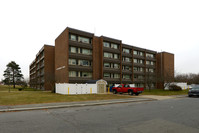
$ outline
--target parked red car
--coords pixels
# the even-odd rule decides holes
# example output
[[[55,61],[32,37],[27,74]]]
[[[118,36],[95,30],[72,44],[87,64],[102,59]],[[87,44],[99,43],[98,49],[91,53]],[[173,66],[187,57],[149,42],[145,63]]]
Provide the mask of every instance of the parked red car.
[[[130,95],[134,95],[132,94],[138,95],[144,91],[144,88],[140,87],[130,87],[130,85],[126,84],[122,84],[117,87],[114,87],[112,88],[113,92],[113,94],[120,93],[128,93]]]

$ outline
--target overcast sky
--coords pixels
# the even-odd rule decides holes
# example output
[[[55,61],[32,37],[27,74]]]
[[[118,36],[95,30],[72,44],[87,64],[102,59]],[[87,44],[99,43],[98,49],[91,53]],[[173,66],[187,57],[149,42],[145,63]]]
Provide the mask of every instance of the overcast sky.
[[[198,62],[199,54],[199,0],[0,0],[0,79],[3,79],[3,72],[10,61],[14,61],[20,65],[23,74],[25,78],[29,77],[29,66],[38,52],[44,44],[54,45],[55,38],[67,27],[69,27],[94,33],[97,37],[102,35],[122,40],[122,42],[131,45],[148,49],[154,50],[158,52],[165,51],[175,54],[175,70],[179,73],[199,73],[199,60]]]

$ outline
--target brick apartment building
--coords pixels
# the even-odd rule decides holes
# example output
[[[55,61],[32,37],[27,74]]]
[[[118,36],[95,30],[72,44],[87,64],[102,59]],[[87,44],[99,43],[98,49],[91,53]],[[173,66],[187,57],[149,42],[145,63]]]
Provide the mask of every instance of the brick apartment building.
[[[54,49],[54,53],[49,52],[52,58],[44,58],[45,66],[52,66],[53,70],[48,68],[48,71],[44,71],[44,79],[50,72],[54,77],[54,81],[57,83],[85,83],[90,80],[94,80],[103,79],[107,81],[109,85],[117,83],[125,83],[134,84],[139,87],[147,87],[147,84],[151,84],[151,87],[157,87],[157,79],[158,75],[162,75],[170,70],[170,74],[174,76],[174,55],[169,53],[164,52],[158,53],[154,51],[133,46],[125,44],[123,44],[121,40],[110,38],[103,36],[98,37],[91,33],[86,32],[70,28],[67,27],[55,40],[55,47],[51,46],[52,52]],[[42,85],[42,76],[38,77],[34,73],[41,73],[42,69],[35,70],[34,66],[37,67],[38,56],[44,51],[45,55],[48,55],[48,49],[46,45],[44,45],[44,50],[40,50],[40,51],[36,58],[30,66],[30,81],[36,80],[35,81],[34,87],[39,88],[43,87],[47,90],[47,85],[45,86],[46,83],[49,82],[46,78]],[[39,62],[43,60],[40,58]]]
[[[35,59],[34,60],[30,65],[30,86],[33,88],[35,88],[43,90],[52,90],[54,86],[54,60],[55,50],[54,52],[55,47],[54,46],[44,45],[41,49],[37,54]]]

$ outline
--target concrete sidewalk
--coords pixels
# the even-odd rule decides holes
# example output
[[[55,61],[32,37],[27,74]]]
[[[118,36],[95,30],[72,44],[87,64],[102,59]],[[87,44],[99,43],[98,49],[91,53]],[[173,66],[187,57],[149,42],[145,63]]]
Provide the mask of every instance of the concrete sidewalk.
[[[53,103],[35,104],[22,105],[10,106],[1,106],[0,104],[0,112],[4,112],[19,111],[37,110],[46,109],[64,108],[74,107],[91,106],[100,105],[113,104],[122,103],[137,102],[150,101],[159,100],[163,100],[177,98],[181,98],[186,97],[186,95],[168,96],[164,96],[146,95],[141,95],[137,96],[132,96],[132,98],[120,99],[107,100],[89,101],[75,102],[71,102]]]

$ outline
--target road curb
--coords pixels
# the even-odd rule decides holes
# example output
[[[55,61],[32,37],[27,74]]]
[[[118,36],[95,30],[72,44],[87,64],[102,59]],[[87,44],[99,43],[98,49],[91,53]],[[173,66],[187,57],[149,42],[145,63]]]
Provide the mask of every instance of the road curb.
[[[6,112],[21,111],[37,110],[48,109],[64,108],[77,107],[89,106],[104,105],[110,104],[125,103],[135,102],[150,101],[156,101],[157,99],[150,98],[144,99],[145,98],[141,99],[137,100],[139,99],[126,100],[120,101],[102,102],[98,102],[100,101],[93,103],[84,103],[76,104],[62,105],[46,106],[37,107],[17,108],[13,108],[1,109],[0,112]]]

